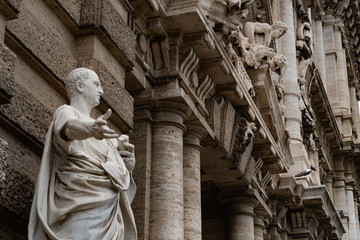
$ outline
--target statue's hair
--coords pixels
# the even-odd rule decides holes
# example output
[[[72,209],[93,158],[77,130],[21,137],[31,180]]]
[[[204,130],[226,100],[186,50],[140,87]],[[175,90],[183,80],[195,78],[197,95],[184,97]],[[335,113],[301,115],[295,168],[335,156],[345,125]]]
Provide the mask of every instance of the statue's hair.
[[[280,21],[275,21],[272,25],[272,29],[277,29],[281,30],[282,34],[281,35],[285,34],[287,32],[288,28],[286,24]]]
[[[88,79],[90,77],[90,73],[94,71],[91,70],[86,68],[76,68],[69,73],[66,79],[65,85],[67,94],[69,99],[73,97],[75,92],[76,86],[76,82],[79,81],[83,82],[84,79]]]

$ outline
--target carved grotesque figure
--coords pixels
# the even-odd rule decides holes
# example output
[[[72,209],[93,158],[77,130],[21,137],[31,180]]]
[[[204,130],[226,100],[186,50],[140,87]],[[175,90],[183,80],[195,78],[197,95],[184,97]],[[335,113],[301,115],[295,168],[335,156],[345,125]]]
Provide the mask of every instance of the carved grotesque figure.
[[[272,39],[277,39],[279,38],[287,32],[288,28],[285,24],[277,20],[274,24],[270,25],[268,23],[250,22],[246,22],[244,28],[245,34],[251,44],[260,43],[255,41],[255,34],[264,34],[264,41],[263,45],[266,47],[269,47]]]
[[[248,7],[252,2],[253,4],[254,0],[227,0],[228,11],[230,14],[239,13],[240,17],[242,18],[246,18],[246,17],[249,12]]]
[[[69,75],[66,82],[66,88],[71,105],[64,105],[58,108],[55,113],[46,137],[41,165],[36,186],[29,224],[29,240],[59,239],[94,240],[136,240],[137,236],[135,222],[130,205],[134,197],[135,187],[131,174],[135,163],[134,146],[129,143],[126,135],[119,136],[109,128],[106,120],[111,116],[111,109],[97,119],[90,118],[91,109],[98,105],[103,91],[99,79],[95,72],[84,68],[79,68],[72,71]]]

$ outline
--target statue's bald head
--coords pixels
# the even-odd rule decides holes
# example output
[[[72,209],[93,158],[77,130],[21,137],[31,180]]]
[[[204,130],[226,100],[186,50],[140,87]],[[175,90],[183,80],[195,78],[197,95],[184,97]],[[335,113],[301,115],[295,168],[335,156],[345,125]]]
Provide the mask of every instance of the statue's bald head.
[[[89,69],[85,68],[76,68],[69,73],[66,79],[65,85],[67,94],[69,99],[73,98],[74,95],[77,94],[76,87],[76,82],[79,81],[83,82],[89,79],[92,74],[96,74],[95,72]]]

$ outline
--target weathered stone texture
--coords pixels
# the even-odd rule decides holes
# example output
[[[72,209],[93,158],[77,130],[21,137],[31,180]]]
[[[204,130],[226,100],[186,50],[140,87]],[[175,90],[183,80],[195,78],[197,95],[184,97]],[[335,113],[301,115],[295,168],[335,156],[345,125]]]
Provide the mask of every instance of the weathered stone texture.
[[[18,16],[16,15],[19,11],[20,3],[21,5],[22,0],[0,0],[0,12],[4,14],[7,20],[14,19]]]
[[[5,176],[5,171],[7,164],[6,165],[7,155],[8,143],[3,139],[0,138],[0,180],[4,180],[6,175]]]
[[[65,9],[69,15],[73,18],[78,25],[80,25],[81,13],[81,0],[58,0],[58,1],[61,5],[61,7]]]
[[[0,113],[4,114],[8,118],[30,135],[32,136],[40,142],[44,142],[45,137],[47,129],[51,122],[53,113],[40,102],[33,97],[29,92],[27,92],[17,84],[14,84],[15,92],[10,104],[0,105]]]
[[[7,0],[7,2],[9,2],[14,8],[19,9],[20,7],[20,3],[21,5],[22,0]]]
[[[16,57],[14,53],[3,44],[0,43],[0,94],[4,94],[7,97],[11,97],[13,94],[14,88],[13,84],[14,78],[15,63],[15,59]]]
[[[30,179],[25,175],[10,167],[6,167],[4,172],[5,176],[4,179],[0,179],[0,205],[6,208],[10,211],[18,215],[24,219],[28,219],[30,212],[33,195],[35,186],[35,182],[31,179]]]
[[[124,22],[120,15],[113,6],[110,1],[98,1],[93,0],[89,1],[84,1],[82,5],[81,23],[81,27],[93,27],[98,28],[102,31],[116,44],[116,48],[120,50],[122,57],[124,58],[133,65],[135,61],[136,37],[129,26]]]
[[[0,205],[5,208],[21,217],[26,220],[28,218],[32,201],[33,193],[35,184],[34,183],[34,179],[31,179],[24,174],[20,172],[8,163],[11,157],[15,157],[9,152],[8,154],[8,143],[4,139],[0,139]]]
[[[98,75],[101,82],[104,93],[102,97],[106,102],[122,119],[128,126],[126,126],[132,128],[133,124],[133,116],[134,108],[133,103],[134,101],[131,95],[123,88],[118,80],[106,69],[105,65],[98,61],[94,59],[82,62],[79,63],[81,67],[86,67],[91,69],[95,71]]]
[[[134,180],[136,181],[137,187],[137,192],[134,200],[132,206],[137,225],[138,235],[139,239],[148,239],[148,235],[149,207],[150,187],[151,165],[151,125],[147,122],[139,122],[134,124],[134,129],[130,136],[130,142],[136,146],[135,152],[136,156],[136,166],[133,173]]]
[[[21,9],[21,14],[17,20],[9,21],[7,26],[8,30],[20,40],[30,51],[60,79],[64,79],[68,73],[76,67],[77,63],[76,59],[72,55],[68,50],[61,47],[61,45],[50,31],[44,26],[41,23],[34,15],[25,9]]]

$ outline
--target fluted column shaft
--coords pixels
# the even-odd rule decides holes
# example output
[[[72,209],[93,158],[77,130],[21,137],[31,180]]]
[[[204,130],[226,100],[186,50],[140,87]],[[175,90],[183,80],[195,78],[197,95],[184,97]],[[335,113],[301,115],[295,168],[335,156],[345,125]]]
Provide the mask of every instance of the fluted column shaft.
[[[354,200],[353,191],[354,190],[352,185],[348,184],[347,183],[346,190],[347,205],[349,217],[349,240],[357,240],[356,217],[355,216]]]
[[[226,240],[255,240],[254,225],[254,219],[255,215],[254,213],[254,209],[258,203],[257,200],[252,198],[239,197],[237,198],[232,198],[224,200],[226,211],[226,217],[227,235]]]
[[[324,41],[323,32],[323,20],[319,18],[318,17],[315,21],[315,45],[316,61],[316,65],[319,70],[325,89],[327,90],[326,78],[326,74],[325,55]]]
[[[202,238],[201,231],[202,233],[201,210],[201,183],[200,160],[200,155],[201,147],[200,142],[206,132],[203,128],[194,125],[186,124],[187,131],[184,136],[184,152],[183,156],[184,160],[184,230],[185,239],[194,240],[201,240]]]
[[[184,240],[184,208],[183,175],[183,134],[185,127],[183,123],[185,116],[184,112],[176,109],[174,105],[174,108],[161,108],[154,111],[153,117],[154,123],[153,122],[152,157],[152,172],[150,210],[150,235],[149,239],[166,240]]]

